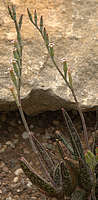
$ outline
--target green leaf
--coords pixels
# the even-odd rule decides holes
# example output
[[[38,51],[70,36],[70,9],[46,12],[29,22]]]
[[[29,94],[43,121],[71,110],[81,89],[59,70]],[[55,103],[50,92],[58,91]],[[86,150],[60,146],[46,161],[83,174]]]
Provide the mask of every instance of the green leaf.
[[[47,47],[48,47],[49,41],[48,35],[44,26],[43,37],[45,42]]]
[[[40,20],[40,30],[42,34],[43,28],[43,17],[41,15]]]
[[[20,164],[25,174],[31,181],[31,182],[43,191],[49,196],[54,197],[52,196],[56,196],[56,190],[50,182],[48,182],[36,173],[35,172],[31,166],[24,158],[20,158],[20,160],[19,158]]]
[[[14,20],[12,13],[12,12],[9,6],[8,7],[9,15],[10,15],[13,20]]]
[[[34,24],[31,13],[30,12],[28,8],[27,9],[27,10],[30,21]]]
[[[23,17],[23,15],[21,15],[19,21],[19,30],[21,30],[22,23]]]
[[[13,20],[16,21],[16,12],[15,7],[16,6],[12,5],[13,16]]]
[[[52,46],[51,47],[50,45],[49,50],[51,57],[54,57],[54,50]]]
[[[35,9],[34,14],[34,20],[36,27],[37,25],[37,13]]]
[[[63,68],[65,79],[67,78],[67,72],[68,68],[67,63],[64,59],[63,64]]]
[[[17,39],[19,43],[20,47],[21,45],[21,36],[20,32],[17,31]]]
[[[16,61],[12,61],[13,66],[14,70],[15,73],[18,78],[20,77],[20,72],[18,67]]]
[[[97,163],[96,164],[96,159],[94,154],[89,150],[85,153],[85,156],[86,162],[91,169],[92,170],[94,170]]]
[[[20,58],[20,56],[17,50],[18,49],[14,49],[13,51],[14,59],[19,60]]]
[[[72,78],[70,70],[68,70],[68,74],[70,86],[72,87]]]

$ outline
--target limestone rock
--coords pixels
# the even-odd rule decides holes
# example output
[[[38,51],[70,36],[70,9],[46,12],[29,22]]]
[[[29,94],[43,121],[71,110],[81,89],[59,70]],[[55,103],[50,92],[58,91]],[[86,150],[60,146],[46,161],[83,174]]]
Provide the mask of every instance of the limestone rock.
[[[25,113],[34,115],[48,110],[56,110],[64,107],[67,109],[76,109],[76,104],[75,106],[74,100],[70,91],[66,86],[62,78],[57,71],[53,65],[50,58],[46,57],[48,56],[47,51],[40,35],[30,22],[28,18],[26,8],[28,7],[32,13],[36,9],[39,17],[43,14],[45,25],[50,37],[50,41],[55,43],[54,49],[55,51],[55,59],[60,69],[62,69],[61,60],[64,56],[68,60],[68,64],[71,70],[73,79],[73,84],[78,99],[81,105],[81,108],[86,111],[96,109],[98,106],[98,38],[98,29],[97,25],[98,13],[98,0],[84,0],[86,1],[78,0],[70,0],[42,1],[44,2],[38,1],[32,0],[32,4],[30,0],[20,1],[22,0],[13,0],[9,1],[16,5],[16,10],[19,17],[20,14],[24,14],[22,31],[23,47],[24,45],[23,54],[23,59],[22,84],[21,95],[23,107]],[[12,56],[13,45],[11,41],[16,39],[16,35],[14,26],[13,22],[10,18],[7,9],[7,1],[0,1],[0,111],[6,111],[13,110],[17,109],[17,107],[10,92],[8,88],[12,85],[9,75],[9,67],[11,66],[10,61],[13,57]]]

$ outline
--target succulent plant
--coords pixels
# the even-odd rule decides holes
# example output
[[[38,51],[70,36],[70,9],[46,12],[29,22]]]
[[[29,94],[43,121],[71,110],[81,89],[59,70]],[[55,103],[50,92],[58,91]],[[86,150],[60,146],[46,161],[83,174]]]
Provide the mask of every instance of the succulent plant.
[[[63,142],[63,145],[65,142],[65,146],[66,148],[66,144],[64,135],[62,136],[62,140],[56,141],[60,144],[59,145],[58,149],[61,155],[61,160],[56,164],[52,163],[52,158],[42,145],[34,138],[32,138],[33,142],[34,142],[38,152],[40,152],[40,157],[46,171],[45,171],[48,178],[48,182],[41,177],[38,176],[34,171],[28,162],[23,158],[20,159],[20,163],[22,168],[24,172],[31,181],[31,182],[37,186],[42,190],[44,190],[44,193],[48,196],[52,197],[56,197],[58,200],[62,198],[63,200],[65,195],[66,196],[70,196],[71,200],[75,200],[79,199],[83,200],[88,199],[92,194],[92,189],[95,184],[96,186],[96,180],[92,170],[92,166],[90,161],[90,166],[88,160],[96,159],[95,155],[91,152],[90,151],[85,154],[87,155],[84,154],[82,146],[79,135],[75,130],[73,133],[72,129],[76,130],[75,129],[74,126],[68,114],[63,110],[64,113],[67,121],[69,120],[71,123],[68,128],[69,132],[69,137],[70,139],[71,137],[74,142],[74,146],[72,142],[71,141],[71,146],[69,143],[69,146],[68,151],[71,147],[73,149],[74,155],[72,152],[72,157],[75,159],[69,159],[65,154],[64,149],[59,141]],[[97,161],[96,160],[93,164],[94,169],[97,163]],[[71,130],[71,135],[70,133]]]
[[[41,16],[40,20],[40,24],[38,27],[37,14],[36,10],[34,13],[34,20],[28,8],[27,10],[28,14],[30,20],[40,33],[44,41],[50,57],[51,57],[53,63],[70,89],[77,105],[77,108],[80,114],[83,126],[85,143],[87,147],[87,151],[85,153],[79,135],[72,122],[67,112],[62,107],[62,111],[64,118],[66,124],[68,129],[70,144],[65,138],[65,133],[57,135],[56,140],[57,145],[60,156],[61,159],[57,162],[52,158],[51,154],[47,151],[43,145],[39,143],[39,142],[30,130],[25,119],[22,107],[20,95],[21,85],[22,63],[22,48],[23,50],[21,35],[21,29],[23,16],[22,14],[20,18],[18,23],[17,20],[16,11],[14,6],[10,7],[12,8],[8,7],[9,14],[14,22],[17,34],[17,41],[14,42],[13,58],[12,64],[13,68],[10,70],[10,74],[14,87],[10,89],[14,98],[16,102],[22,119],[26,130],[29,136],[29,139],[32,146],[33,151],[36,153],[47,178],[45,179],[38,175],[32,167],[23,156],[19,160],[21,166],[24,172],[34,185],[35,185],[46,195],[50,197],[55,197],[59,200],[64,200],[64,196],[69,196],[71,200],[90,200],[88,199],[96,200],[98,194],[97,190],[98,190],[98,147],[96,142],[96,155],[90,150],[88,142],[88,138],[86,128],[85,121],[73,88],[72,78],[70,70],[68,68],[66,61],[63,62],[64,76],[62,73],[56,63],[54,59],[54,52],[53,45],[49,41],[49,37],[43,23],[43,17]],[[70,158],[66,157],[65,151],[66,147],[69,152]],[[67,75],[70,78],[67,81]],[[61,146],[63,142],[63,147]]]

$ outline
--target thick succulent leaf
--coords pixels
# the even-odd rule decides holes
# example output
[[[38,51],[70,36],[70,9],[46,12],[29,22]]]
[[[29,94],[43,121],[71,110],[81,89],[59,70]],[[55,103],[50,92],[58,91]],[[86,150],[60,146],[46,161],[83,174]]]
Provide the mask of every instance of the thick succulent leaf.
[[[71,196],[71,200],[87,200],[85,199],[86,197],[86,192],[85,191],[80,189],[76,189],[72,194]]]
[[[39,155],[42,161],[42,165],[44,163],[45,166],[48,172],[53,179],[53,170],[55,166],[52,160],[52,159],[48,153],[45,149],[44,146],[42,146],[36,138],[32,135],[32,139],[35,145]]]
[[[90,166],[84,165],[80,160],[79,163],[79,170],[80,168],[79,177],[79,185],[88,192],[89,190],[90,192],[93,186],[94,181],[94,177],[93,176],[90,168],[88,167]]]
[[[79,162],[70,158],[66,157],[64,159],[66,167],[69,169],[71,174],[73,174],[74,171],[76,177],[77,175],[78,177],[79,171]]]
[[[61,161],[60,165],[61,169],[62,179],[62,183],[63,191],[66,196],[70,196],[70,195],[73,191],[73,187],[74,187],[72,183],[72,179],[70,173],[70,172],[63,161]]]
[[[83,159],[81,160],[85,162],[85,158],[82,146],[79,135],[78,135],[77,131],[74,126],[67,112],[63,109],[62,109],[64,117],[65,120],[69,131],[69,134],[72,146],[74,151],[74,155],[77,157],[79,158],[77,159]]]
[[[92,171],[96,170],[95,169],[96,164],[97,164],[95,155],[89,150],[85,153],[85,156],[86,162]]]
[[[62,189],[61,185],[62,187],[62,177],[60,164],[59,162],[54,169],[53,175],[53,179],[57,187],[61,187]]]
[[[60,140],[62,142],[72,155],[74,159],[76,159],[74,155],[74,151],[72,147],[67,140],[65,140],[64,136],[61,134],[57,134],[57,136],[56,136],[58,140]]]
[[[50,196],[56,196],[56,190],[51,183],[49,183],[44,179],[36,173],[34,171],[30,164],[25,160],[26,159],[22,157],[22,158],[19,159],[20,163],[21,166],[25,174],[31,181],[34,185],[35,185],[41,190],[45,193]]]
[[[60,154],[62,160],[63,159],[64,161],[64,152],[59,140],[57,139],[56,138],[56,142],[58,150]]]

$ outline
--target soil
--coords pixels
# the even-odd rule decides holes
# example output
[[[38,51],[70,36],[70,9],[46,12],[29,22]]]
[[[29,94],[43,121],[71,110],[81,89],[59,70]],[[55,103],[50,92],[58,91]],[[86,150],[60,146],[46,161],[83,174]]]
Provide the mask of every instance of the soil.
[[[39,162],[37,157],[32,150],[27,137],[26,132],[23,125],[19,114],[17,110],[16,112],[2,113],[0,113],[0,199],[3,200],[45,200],[45,196],[33,185],[31,184],[30,180],[26,177],[21,169],[18,158],[19,158],[21,154],[23,156],[30,162],[32,161],[32,163],[33,167],[38,174],[42,175],[42,173]],[[64,132],[66,133],[66,137],[68,137],[67,131],[61,111],[58,111],[54,112],[48,112],[40,114],[39,115],[34,117],[30,116],[26,116],[27,121],[30,128],[39,141],[55,156],[57,151],[54,133],[57,132]],[[92,133],[94,132],[96,123],[96,113],[94,112],[89,112],[84,114],[85,116],[87,127],[89,138],[92,138]],[[79,133],[79,134],[83,142],[83,132],[80,118],[77,112],[72,110],[69,114]],[[51,198],[53,199],[55,200],[55,198]]]

